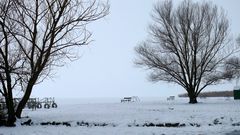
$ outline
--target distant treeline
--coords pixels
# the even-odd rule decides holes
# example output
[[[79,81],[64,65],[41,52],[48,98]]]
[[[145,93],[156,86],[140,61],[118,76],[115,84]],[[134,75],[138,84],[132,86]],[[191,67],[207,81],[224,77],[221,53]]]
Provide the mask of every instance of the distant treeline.
[[[233,97],[233,91],[215,91],[211,92],[204,92],[200,93],[198,97]],[[182,97],[188,97],[187,93],[183,93],[185,94],[180,94],[177,96]]]

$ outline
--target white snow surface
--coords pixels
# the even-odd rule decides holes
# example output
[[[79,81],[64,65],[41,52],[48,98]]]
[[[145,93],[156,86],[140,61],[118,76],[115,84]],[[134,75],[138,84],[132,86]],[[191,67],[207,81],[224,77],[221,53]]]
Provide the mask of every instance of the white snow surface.
[[[16,127],[11,128],[5,127],[0,127],[0,135],[164,135],[214,135],[236,135],[240,134],[240,126],[232,126],[232,124],[240,122],[240,101],[223,98],[215,98],[199,99],[199,104],[188,104],[188,99],[177,99],[173,101],[167,101],[166,99],[156,98],[143,99],[142,97],[140,102],[128,103],[120,103],[120,98],[106,99],[86,99],[56,99],[59,108],[54,109],[38,109],[35,111],[28,109],[24,109],[23,116],[28,116],[29,118],[18,119],[16,123]],[[183,127],[139,127],[133,126],[129,127],[128,125],[135,125],[137,124],[142,125],[145,123],[152,123],[156,124],[161,123],[183,123],[187,125]],[[46,122],[67,122],[71,124],[71,128],[63,125],[54,126],[52,125],[43,126],[39,123]],[[82,121],[92,123],[107,123],[107,126],[80,126],[76,123]],[[21,123],[29,119],[31,119],[34,124],[31,126],[22,126]],[[220,124],[214,125],[214,119],[218,119]],[[200,127],[195,126],[191,126],[191,123],[196,123],[200,125]]]

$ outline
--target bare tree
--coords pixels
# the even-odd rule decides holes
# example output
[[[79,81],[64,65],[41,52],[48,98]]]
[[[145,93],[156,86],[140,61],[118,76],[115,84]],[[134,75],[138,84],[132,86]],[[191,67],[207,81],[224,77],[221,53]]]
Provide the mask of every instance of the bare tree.
[[[6,15],[7,20],[13,25],[6,25],[5,19],[1,15],[0,25],[5,27],[0,30],[3,35],[1,35],[1,50],[3,46],[3,54],[0,60],[1,64],[3,61],[5,65],[1,65],[1,75],[7,74],[2,78],[0,78],[1,82],[5,80],[5,78],[15,79],[16,83],[9,81],[9,90],[5,93],[5,89],[1,90],[1,94],[11,93],[16,85],[24,92],[21,100],[14,111],[15,116],[20,118],[22,111],[28,100],[35,85],[41,82],[50,75],[52,70],[56,67],[63,66],[67,59],[74,60],[78,58],[77,55],[76,47],[88,45],[92,34],[88,31],[86,26],[90,23],[106,16],[109,12],[109,6],[107,1],[103,3],[96,0],[42,0],[29,1],[27,0],[8,0],[12,8],[9,13],[14,15]],[[8,63],[13,63],[17,60],[16,66],[20,67],[15,69],[20,69],[16,73],[16,77],[14,77],[14,71],[8,72],[8,66],[4,60],[5,57],[9,59],[13,57],[14,61],[8,59]],[[13,45],[9,50],[4,49],[4,45]],[[6,30],[8,35],[4,35],[4,30]],[[12,103],[12,98],[7,100],[11,101]],[[7,39],[11,37],[11,41]],[[10,53],[14,55],[10,57]],[[14,67],[12,64],[10,68]],[[2,87],[4,88],[4,81]],[[6,53],[9,56],[5,56]]]
[[[235,56],[236,57],[232,57],[226,60],[225,65],[224,64],[226,75],[230,76],[230,79],[235,79],[233,78],[237,79],[235,78],[239,79],[240,75],[240,60],[239,58]]]
[[[229,76],[230,81],[232,79],[236,79],[236,83],[238,83],[235,85],[238,85],[240,77],[240,59],[238,55],[234,55],[236,56],[233,56],[227,59],[225,62],[224,67],[225,69],[225,73],[228,77]],[[239,46],[240,44],[240,35],[236,40],[237,45]]]
[[[12,11],[15,10],[11,5],[13,4],[12,1],[1,1],[0,4],[0,91],[1,95],[5,98],[7,110],[7,120],[6,125],[9,126],[14,126],[14,123],[16,119],[15,116],[14,104],[13,99],[13,89],[19,84],[20,76],[20,72],[22,71],[23,65],[22,54],[19,47],[14,44],[15,42],[14,38],[11,34],[9,30],[11,28],[12,32],[16,30],[16,26],[15,23],[10,20],[9,17],[13,17],[14,15]]]
[[[219,10],[218,7],[210,3],[205,2],[201,3],[195,2],[188,0],[183,1],[177,8],[173,8],[172,1],[167,0],[163,3],[158,3],[154,6],[154,10],[152,16],[153,22],[149,27],[150,38],[135,48],[138,58],[135,62],[138,66],[146,68],[151,71],[150,78],[153,82],[162,81],[169,82],[178,84],[184,88],[187,92],[189,97],[189,103],[197,103],[197,97],[202,90],[208,86],[219,83],[220,81],[229,77],[223,71],[223,66],[224,60],[230,56],[234,52],[234,48],[229,48],[229,22],[223,10]]]

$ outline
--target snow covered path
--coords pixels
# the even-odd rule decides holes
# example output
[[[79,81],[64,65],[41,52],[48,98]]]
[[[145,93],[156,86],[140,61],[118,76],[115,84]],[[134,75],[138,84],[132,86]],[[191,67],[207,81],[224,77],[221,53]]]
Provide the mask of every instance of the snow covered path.
[[[21,123],[29,119],[29,118],[18,120],[17,127],[12,128],[0,127],[0,135],[67,135],[95,135],[160,135],[164,134],[169,135],[210,135],[214,134],[219,135],[228,135],[236,133],[240,131],[240,126],[232,126],[237,125],[240,121],[240,101],[229,100],[216,98],[212,99],[204,99],[200,100],[201,103],[193,105],[187,104],[187,99],[178,99],[174,101],[158,100],[154,100],[150,101],[148,100],[135,103],[119,103],[120,100],[114,100],[106,102],[95,102],[83,100],[57,100],[59,107],[56,109],[40,109],[36,111],[24,110],[24,116],[28,116],[32,119],[33,125],[31,126],[21,126]],[[156,124],[161,123],[180,123],[185,124],[185,126],[176,128],[170,127],[151,127],[141,126],[145,123],[152,123]],[[71,128],[63,125],[56,126],[52,125],[44,126],[40,124],[44,122],[67,122],[71,124]],[[79,126],[78,123],[83,121],[89,123],[104,123],[109,124],[106,126]],[[138,127],[135,125],[141,125]]]

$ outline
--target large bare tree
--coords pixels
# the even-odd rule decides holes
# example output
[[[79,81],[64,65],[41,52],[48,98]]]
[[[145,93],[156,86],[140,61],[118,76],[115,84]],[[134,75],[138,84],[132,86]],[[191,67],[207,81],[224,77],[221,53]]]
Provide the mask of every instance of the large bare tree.
[[[9,82],[10,84],[17,85],[23,92],[23,96],[21,100],[14,110],[14,116],[21,118],[21,113],[29,98],[33,89],[34,85],[42,81],[51,74],[52,69],[55,67],[61,66],[66,62],[66,58],[72,60],[77,58],[77,54],[76,47],[86,45],[90,43],[91,32],[87,30],[87,24],[102,18],[108,14],[109,8],[107,1],[103,2],[95,0],[37,0],[33,1],[23,0],[9,0],[11,7],[8,13],[14,15],[6,17],[12,25],[6,25],[2,15],[0,20],[4,25],[4,29],[1,29],[2,34],[6,29],[8,36],[3,35],[1,44],[14,44],[11,49],[7,50],[5,48],[6,53],[10,53],[14,55],[14,57],[6,56],[8,58],[18,58],[16,66],[20,66],[19,71],[17,71],[16,83]],[[9,59],[1,69],[7,69],[8,64],[13,62]],[[9,78],[14,79],[14,72],[9,74]],[[5,74],[9,73],[6,71],[1,71],[1,73]],[[13,92],[14,87],[8,90]],[[9,37],[13,39],[8,41],[7,41]],[[3,95],[7,92],[1,91]],[[14,53],[13,50],[15,50],[19,53]],[[3,62],[4,57],[0,59]],[[4,86],[4,82],[2,82],[2,86]],[[1,81],[6,78],[0,79]]]
[[[225,59],[229,57],[233,53],[235,48],[229,46],[229,23],[225,13],[216,6],[211,3],[205,2],[201,3],[188,0],[183,1],[178,7],[174,8],[172,1],[168,0],[162,3],[157,3],[155,4],[152,16],[153,21],[149,27],[150,38],[135,48],[138,57],[134,64],[136,64],[151,71],[150,77],[151,81],[164,81],[178,84],[184,88],[187,92],[189,97],[189,103],[197,103],[197,97],[202,90],[208,86],[219,83],[220,81],[229,77],[224,71],[222,67]]]
[[[20,46],[16,46],[14,38],[11,34],[9,30],[13,31],[11,32],[16,32],[17,28],[14,22],[12,22],[10,18],[14,16],[13,11],[16,9],[11,6],[13,4],[12,1],[1,1],[0,4],[0,91],[1,95],[5,98],[7,110],[7,121],[6,125],[9,126],[13,126],[16,119],[15,116],[14,104],[13,99],[13,89],[15,89],[18,84],[19,80],[21,80],[20,74],[22,73],[23,65],[23,55],[20,50]]]

